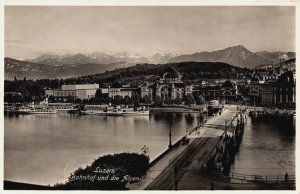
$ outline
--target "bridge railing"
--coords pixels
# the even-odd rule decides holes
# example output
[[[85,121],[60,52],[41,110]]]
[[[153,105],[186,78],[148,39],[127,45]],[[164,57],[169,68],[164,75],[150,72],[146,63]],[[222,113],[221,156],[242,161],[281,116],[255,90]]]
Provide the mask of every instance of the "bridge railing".
[[[227,132],[228,128],[232,126],[231,125],[235,120],[236,119],[237,119],[238,114],[237,114],[233,116],[232,116],[225,126],[225,128],[219,139],[213,147],[211,151],[204,160],[203,165],[207,163],[211,156],[215,154],[217,150],[216,148],[219,143],[219,142],[223,141],[223,138]]]
[[[233,179],[235,179],[247,181],[253,182],[268,183],[295,183],[295,175],[288,175],[288,177],[287,177],[284,175],[277,176],[271,175],[266,176],[258,175],[252,175],[242,174],[238,173],[230,172],[228,176],[229,177]]]

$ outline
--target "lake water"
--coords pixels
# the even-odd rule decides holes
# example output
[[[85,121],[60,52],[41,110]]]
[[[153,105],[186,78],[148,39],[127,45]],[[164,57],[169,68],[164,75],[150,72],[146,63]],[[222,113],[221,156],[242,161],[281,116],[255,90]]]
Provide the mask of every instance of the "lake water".
[[[293,121],[288,121],[280,119],[254,119],[248,118],[245,128],[243,138],[240,147],[239,152],[236,154],[235,161],[231,168],[231,172],[252,175],[277,175],[275,176],[284,175],[286,172],[291,175],[295,175],[295,132],[293,128]]]
[[[4,178],[7,180],[23,182],[46,185],[48,184],[52,185],[58,182],[63,182],[75,170],[79,167],[84,167],[89,164],[96,158],[104,154],[124,152],[124,151],[141,153],[141,149],[145,144],[149,149],[149,155],[152,160],[162,152],[167,149],[169,142],[169,125],[168,116],[173,115],[172,135],[173,143],[184,135],[187,128],[192,129],[197,125],[196,113],[152,113],[148,116],[126,117],[116,117],[94,116],[90,115],[82,116],[63,113],[52,115],[23,115],[5,116],[4,169]],[[260,175],[280,175],[286,172],[290,174],[295,174],[295,135],[289,131],[290,126],[275,120],[252,120],[248,118],[241,145],[231,169],[231,172]]]
[[[102,155],[112,153],[119,153],[124,151],[141,153],[141,149],[145,144],[149,149],[149,155],[152,160],[162,152],[167,149],[169,142],[169,125],[168,116],[173,115],[172,133],[173,143],[184,135],[187,128],[191,129],[197,125],[196,113],[187,114],[175,113],[152,113],[148,116],[124,117],[110,117],[91,115],[82,116],[65,113],[50,115],[23,115],[5,116],[5,134],[4,152],[5,156],[4,175],[5,180],[17,181],[29,183],[48,185],[52,185],[58,182],[64,182],[71,172],[80,167],[84,167],[89,164],[96,158]]]

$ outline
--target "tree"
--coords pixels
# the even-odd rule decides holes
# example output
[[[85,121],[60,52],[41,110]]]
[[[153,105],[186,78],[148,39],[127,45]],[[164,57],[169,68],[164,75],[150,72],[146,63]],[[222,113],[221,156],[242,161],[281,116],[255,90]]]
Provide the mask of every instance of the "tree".
[[[151,98],[147,95],[145,95],[143,99],[143,102],[148,105],[149,104],[151,103]]]
[[[164,102],[166,104],[172,104],[172,99],[169,97],[167,97]]]
[[[23,96],[32,96],[31,92],[29,91],[28,90],[24,84],[19,84],[15,90],[13,91],[21,93]]]
[[[95,97],[101,99],[103,97],[102,92],[102,90],[101,89],[97,89],[95,95]]]
[[[122,97],[120,95],[116,95],[113,99],[113,103],[117,105],[120,105],[122,101]]]
[[[128,105],[132,103],[132,99],[127,95],[126,95],[123,100],[122,100],[125,105]]]
[[[90,103],[93,104],[99,104],[100,103],[100,99],[95,97],[91,97],[89,100]]]
[[[89,101],[87,99],[83,99],[82,102],[82,104],[87,104]]]
[[[14,95],[10,93],[6,94],[5,94],[4,98],[4,102],[10,103],[14,103],[15,101]]]
[[[135,92],[136,93],[133,93],[132,97],[132,101],[135,107],[138,107],[140,103],[140,100],[141,98],[139,94]]]
[[[111,97],[107,96],[106,95],[103,99],[106,104],[112,103],[113,101],[113,99]]]
[[[189,93],[185,96],[184,101],[185,101],[185,105],[186,104],[190,106],[190,105],[195,103],[194,97]]]
[[[42,86],[38,84],[31,84],[33,85],[29,85],[28,88],[29,91],[31,96],[36,97],[40,96],[44,96],[45,92]]]
[[[178,105],[178,107],[181,103],[182,105],[182,99],[177,97],[178,98],[174,99],[174,103]]]
[[[205,104],[205,100],[203,96],[201,95],[199,95],[196,99],[196,103],[199,105]]]
[[[102,156],[95,160],[89,165],[84,168],[80,168],[76,170],[68,177],[68,182],[61,184],[56,184],[54,187],[55,189],[72,190],[125,190],[127,182],[132,182],[137,181],[146,174],[150,167],[149,156],[147,156],[148,150],[145,145],[143,154],[131,153],[122,153],[111,155],[106,155]],[[78,179],[79,176],[102,177],[108,177],[108,179],[101,180],[103,179],[96,178],[92,180],[88,179]],[[130,180],[125,178],[128,177],[139,177],[135,180]],[[114,170],[111,172],[99,172],[99,170]],[[115,176],[115,179],[111,178]]]
[[[36,96],[34,99],[35,102],[39,102],[43,101],[43,98],[40,96]]]
[[[52,95],[51,94],[48,98],[48,102],[52,102],[50,103],[56,102],[55,97]]]
[[[32,97],[30,96],[24,96],[25,103],[26,102],[32,102]]]
[[[154,100],[154,101],[155,106],[159,107],[157,106],[162,106],[162,98],[160,96],[156,96]]]
[[[74,103],[79,104],[82,102],[80,98],[75,98],[74,101]]]
[[[68,96],[67,97],[67,102],[69,103],[73,103],[74,102],[74,98],[76,98],[70,95]]]

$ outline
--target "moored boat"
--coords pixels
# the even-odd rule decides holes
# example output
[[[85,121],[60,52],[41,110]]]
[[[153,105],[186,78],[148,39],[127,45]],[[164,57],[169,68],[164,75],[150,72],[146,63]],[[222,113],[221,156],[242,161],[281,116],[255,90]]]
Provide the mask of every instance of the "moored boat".
[[[98,115],[115,116],[132,116],[145,115],[149,115],[149,110],[145,110],[144,108],[135,110],[132,108],[107,108],[105,109],[97,109],[81,110],[80,113],[84,115]]]
[[[32,109],[28,111],[28,114],[56,114],[57,112],[57,110],[51,109]]]

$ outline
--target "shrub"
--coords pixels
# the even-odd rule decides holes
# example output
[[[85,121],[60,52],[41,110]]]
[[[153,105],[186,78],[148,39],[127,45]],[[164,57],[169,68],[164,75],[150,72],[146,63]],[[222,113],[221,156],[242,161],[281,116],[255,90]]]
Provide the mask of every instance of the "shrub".
[[[127,176],[136,178],[137,177],[139,178],[146,174],[149,169],[149,157],[143,154],[131,153],[120,153],[112,155],[110,154],[102,156],[97,159],[85,168],[80,168],[75,171],[68,177],[68,181],[64,184],[57,184],[53,187],[56,189],[62,189],[69,190],[73,189],[78,190],[124,190],[127,182],[131,181],[123,178]],[[102,172],[100,171],[105,169],[109,169],[115,171],[112,173]],[[107,179],[97,178],[99,177],[107,177]],[[112,180],[113,177],[116,177],[116,179]]]

